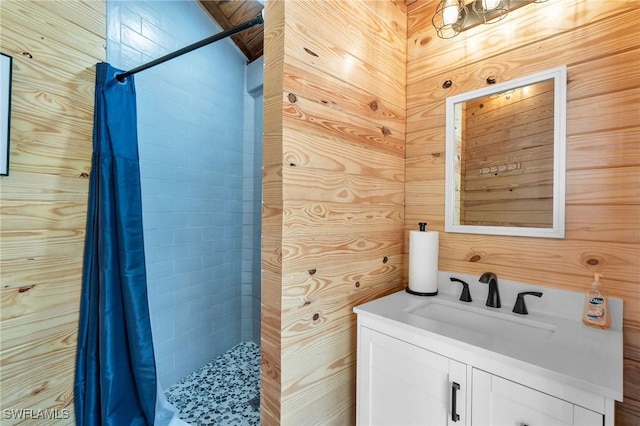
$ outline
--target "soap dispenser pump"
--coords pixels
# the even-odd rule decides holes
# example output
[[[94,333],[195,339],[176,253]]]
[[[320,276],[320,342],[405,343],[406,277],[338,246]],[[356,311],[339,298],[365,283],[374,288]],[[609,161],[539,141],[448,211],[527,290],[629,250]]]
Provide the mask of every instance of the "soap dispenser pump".
[[[582,320],[585,325],[598,328],[605,329],[610,328],[610,315],[609,315],[607,299],[600,290],[600,280],[601,274],[595,273],[591,289],[587,290],[583,316]]]

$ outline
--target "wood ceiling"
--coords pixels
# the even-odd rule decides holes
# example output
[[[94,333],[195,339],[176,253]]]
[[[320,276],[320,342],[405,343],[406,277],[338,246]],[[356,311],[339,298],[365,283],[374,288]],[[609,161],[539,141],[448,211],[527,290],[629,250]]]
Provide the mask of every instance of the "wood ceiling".
[[[198,0],[212,18],[223,30],[227,30],[233,27],[244,23],[256,17],[263,10],[263,5],[260,1],[252,0]],[[232,37],[233,41],[246,57],[248,62],[252,62],[262,56],[263,52],[263,30],[264,24],[257,25]],[[405,5],[409,6],[418,0],[404,0]]]
[[[199,0],[204,8],[212,18],[223,30],[227,30],[231,28],[251,20],[261,13],[263,6],[261,2],[253,0]],[[239,33],[231,37],[237,46],[243,53],[246,57],[248,62],[252,62],[262,56],[263,52],[263,24],[260,24]]]

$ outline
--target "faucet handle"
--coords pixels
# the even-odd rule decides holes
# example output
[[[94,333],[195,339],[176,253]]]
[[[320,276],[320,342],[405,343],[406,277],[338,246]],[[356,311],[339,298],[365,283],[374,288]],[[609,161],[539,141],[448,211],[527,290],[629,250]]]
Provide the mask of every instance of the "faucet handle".
[[[518,293],[516,302],[512,311],[515,313],[524,315],[528,314],[524,299],[524,295],[532,295],[537,297],[541,297],[543,293],[534,291],[529,291],[525,292]]]
[[[465,302],[471,302],[472,300],[469,289],[469,284],[464,281],[460,279],[454,277],[450,277],[450,281],[454,282],[458,282],[462,284],[463,285],[463,289],[460,297],[459,300]]]

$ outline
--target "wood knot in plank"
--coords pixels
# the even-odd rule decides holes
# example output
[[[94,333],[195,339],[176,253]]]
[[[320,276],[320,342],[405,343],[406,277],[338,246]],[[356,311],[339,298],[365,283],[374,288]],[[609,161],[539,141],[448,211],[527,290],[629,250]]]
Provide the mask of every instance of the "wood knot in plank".
[[[78,176],[81,178],[89,178],[89,174],[85,172],[83,172]]]
[[[375,101],[370,102],[369,106],[372,111],[377,111],[379,106],[378,107],[378,103],[374,100]]]
[[[315,313],[312,318],[313,318],[313,321],[317,321],[320,317],[321,316],[317,313]]]
[[[442,87],[444,89],[446,89],[452,87],[453,83],[452,80],[447,80],[443,82]]]
[[[305,52],[310,55],[315,57],[319,57],[319,55],[307,48],[304,48]]]
[[[308,272],[310,275],[314,275],[317,271],[317,269],[309,269]]]
[[[291,103],[295,103],[297,100],[297,98],[295,94],[291,93],[288,94],[288,99]]]
[[[432,38],[433,37],[425,37],[420,40],[420,45],[422,46],[427,45],[430,41],[431,43]]]
[[[273,379],[279,379],[280,373],[279,375],[280,369],[276,362],[272,362],[267,354],[262,350],[261,363],[261,370],[264,375]]]
[[[471,256],[469,259],[470,262],[477,262],[481,260],[481,256],[476,254],[476,255]]]
[[[360,287],[360,282],[358,281],[355,282],[355,286],[356,288]]]
[[[23,56],[27,56],[30,60],[31,58],[32,60],[33,56],[31,53],[24,51],[26,52],[22,52],[22,54]]]
[[[383,259],[383,264],[386,264],[388,261],[389,260],[387,256],[384,256]]]
[[[36,395],[47,389],[47,386],[48,382],[45,382],[43,385],[35,389],[31,392],[32,395]]]
[[[311,301],[308,300],[304,302],[302,306],[307,306],[311,304]]]
[[[383,126],[381,129],[382,134],[385,136],[391,135],[392,132],[391,131],[389,128]]]
[[[583,257],[583,262],[587,264],[589,266],[601,266],[605,264],[605,259],[601,256],[590,254]]]
[[[30,290],[36,286],[34,285],[30,285],[28,286],[24,286],[19,288],[18,291],[20,293],[24,293]]]

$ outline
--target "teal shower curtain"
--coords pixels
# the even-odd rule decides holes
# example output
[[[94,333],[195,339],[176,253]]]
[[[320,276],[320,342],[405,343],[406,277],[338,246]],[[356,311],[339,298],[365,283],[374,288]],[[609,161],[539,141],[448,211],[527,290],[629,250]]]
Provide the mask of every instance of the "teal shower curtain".
[[[138,154],[136,100],[133,76],[120,83],[114,77],[122,71],[100,62],[96,68],[96,78],[93,152],[84,258],[74,394],[77,425],[153,425],[156,406],[157,377],[148,304],[143,236],[141,190]]]

